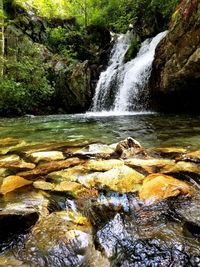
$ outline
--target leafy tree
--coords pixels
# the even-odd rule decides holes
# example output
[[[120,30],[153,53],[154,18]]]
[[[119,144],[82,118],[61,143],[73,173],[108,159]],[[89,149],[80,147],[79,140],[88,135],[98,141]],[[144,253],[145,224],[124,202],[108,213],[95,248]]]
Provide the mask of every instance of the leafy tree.
[[[0,80],[0,86],[1,90],[0,97],[0,114],[8,115],[10,113],[18,114],[23,114],[27,112],[31,112],[36,113],[44,108],[54,91],[54,89],[47,79],[47,75],[48,65],[43,62],[42,53],[44,53],[44,48],[37,44],[33,44],[28,38],[19,39],[19,44],[17,48],[13,49],[11,56],[8,56],[5,61],[5,71],[4,76]]]

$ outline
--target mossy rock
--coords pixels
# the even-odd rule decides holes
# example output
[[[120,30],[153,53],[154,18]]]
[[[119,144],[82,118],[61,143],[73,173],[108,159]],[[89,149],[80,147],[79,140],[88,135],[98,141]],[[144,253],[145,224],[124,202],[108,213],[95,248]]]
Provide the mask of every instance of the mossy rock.
[[[139,40],[135,38],[132,41],[130,46],[125,55],[124,62],[125,60],[125,63],[131,60],[136,57],[137,54],[141,46],[141,44]]]

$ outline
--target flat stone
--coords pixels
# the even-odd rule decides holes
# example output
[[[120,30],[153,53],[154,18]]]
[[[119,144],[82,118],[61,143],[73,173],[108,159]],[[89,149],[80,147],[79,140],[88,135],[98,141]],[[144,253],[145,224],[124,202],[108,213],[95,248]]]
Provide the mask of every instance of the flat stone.
[[[40,213],[40,216],[46,216],[48,213],[47,209],[49,202],[49,195],[45,192],[38,191],[36,192],[34,191],[30,188],[24,188],[22,187],[15,191],[13,191],[5,195],[1,198],[0,205],[0,209],[2,214],[6,214],[23,215],[31,212],[35,212]]]
[[[115,149],[108,145],[102,144],[91,144],[86,147],[77,151],[76,152],[75,154],[89,155],[91,156],[100,155],[104,156],[105,155],[109,155],[115,151]]]
[[[83,165],[85,169],[92,171],[106,171],[110,170],[114,168],[120,167],[124,165],[124,162],[121,160],[109,159],[111,160],[90,160],[88,161]]]
[[[8,193],[9,192],[13,191],[18,188],[22,187],[26,185],[28,185],[32,183],[32,181],[27,180],[19,176],[9,176],[5,178],[4,178],[3,182],[0,188],[0,193],[3,194],[3,195]]]
[[[26,145],[26,142],[22,140],[22,141],[17,139],[7,138],[3,139],[1,139],[0,142],[1,143],[0,148],[0,155],[4,155],[8,153],[9,152],[17,150],[17,149],[22,147]]]
[[[5,168],[13,170],[17,171],[16,170],[20,171],[18,170],[31,170],[35,168],[35,164],[26,162],[22,160],[18,160],[14,161],[4,161],[0,162],[0,168]]]
[[[159,153],[161,156],[166,157],[174,158],[181,155],[182,154],[187,152],[187,149],[182,148],[178,147],[165,147],[163,148],[157,148],[152,151],[156,151],[154,152]]]
[[[165,173],[171,173],[188,172],[200,174],[200,166],[194,163],[190,162],[179,161],[181,162],[177,162],[174,166],[172,165],[173,166],[168,165],[164,166],[160,171],[160,172]]]
[[[49,182],[43,181],[44,180],[40,180],[33,182],[33,184],[34,188],[46,191],[50,191],[54,190],[55,185]]]
[[[139,192],[139,196],[141,200],[145,202],[147,204],[152,204],[152,203],[160,201],[169,197],[180,195],[188,195],[188,196],[192,194],[192,190],[191,186],[184,182],[174,178],[160,173],[155,173],[157,174],[152,174],[148,176],[144,179],[143,184]]]
[[[30,171],[21,172],[16,174],[25,178],[36,178],[39,176],[43,176],[55,171],[58,171],[67,168],[71,166],[74,166],[80,164],[82,164],[86,161],[81,160],[78,158],[69,158],[69,159],[57,161],[53,161],[46,163],[41,164],[34,169]]]
[[[81,184],[74,182],[68,181],[64,181],[60,183],[61,184],[56,185],[54,190],[56,191],[65,192],[69,192],[74,195],[75,195],[82,190],[84,190],[84,188]]]
[[[125,160],[125,164],[130,167],[135,168],[139,167],[143,169],[148,173],[151,173],[160,172],[160,171],[163,167],[167,167],[168,168],[172,167],[176,164],[174,160],[164,159],[155,159],[157,158],[144,159],[133,158]]]
[[[196,151],[184,154],[181,156],[176,158],[176,160],[183,161],[188,161],[196,163],[200,163],[200,150],[198,150]]]
[[[145,176],[136,171],[126,166],[120,166],[122,167],[114,168],[112,169],[103,173],[104,172],[96,172],[88,175],[84,177],[81,177],[77,180],[84,185],[89,188],[94,187],[100,189],[107,189],[119,192],[121,193],[132,192],[138,191],[140,187]]]
[[[59,160],[63,160],[64,158],[64,156],[62,152],[58,151],[42,151],[38,152],[35,152],[30,154],[29,158],[35,163],[38,163],[40,161],[48,161]]]
[[[53,172],[47,175],[48,180],[55,182],[70,181],[77,181],[78,179],[78,177],[86,176],[89,173],[87,169],[86,171],[85,168],[81,165],[80,167],[79,165],[74,167],[62,170],[57,172]]]
[[[17,155],[13,154],[12,155],[8,155],[2,156],[0,158],[0,163],[6,163],[4,162],[8,163],[7,162],[19,161],[20,159],[21,158]]]

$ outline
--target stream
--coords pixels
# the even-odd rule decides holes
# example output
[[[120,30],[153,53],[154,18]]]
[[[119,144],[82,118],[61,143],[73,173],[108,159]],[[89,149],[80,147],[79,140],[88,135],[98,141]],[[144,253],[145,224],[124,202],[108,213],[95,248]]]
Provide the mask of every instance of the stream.
[[[200,135],[199,116],[183,115],[165,115],[147,112],[138,112],[118,114],[117,112],[106,112],[71,115],[61,115],[0,119],[0,262],[0,266],[34,266],[105,267],[190,266],[200,266],[200,165]],[[140,142],[140,144],[130,138],[126,139],[128,135]]]

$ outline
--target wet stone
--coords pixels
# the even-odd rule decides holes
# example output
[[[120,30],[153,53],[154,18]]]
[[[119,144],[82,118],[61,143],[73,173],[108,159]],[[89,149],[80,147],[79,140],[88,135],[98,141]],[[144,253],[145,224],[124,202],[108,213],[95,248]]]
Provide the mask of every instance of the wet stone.
[[[113,152],[114,154],[115,149],[111,146],[103,144],[91,144],[86,147],[82,149],[75,152],[74,154],[77,155],[84,155],[99,157],[104,158],[108,157],[108,159]]]
[[[28,179],[34,179],[40,176],[43,176],[48,174],[52,172],[58,171],[69,167],[71,166],[75,166],[83,163],[86,161],[83,161],[78,158],[68,158],[70,159],[56,161],[52,161],[47,163],[43,163],[38,166],[32,170],[30,171],[26,171],[18,173],[17,175],[21,176]]]
[[[92,171],[107,171],[117,167],[120,167],[124,165],[124,162],[121,160],[109,159],[111,160],[90,160],[88,161],[83,165],[85,169]]]
[[[80,266],[86,261],[86,257],[87,251],[92,244],[91,232],[91,228],[90,224],[87,219],[78,213],[70,212],[63,212],[51,213],[48,217],[43,219],[38,222],[32,230],[31,234],[25,242],[24,246],[19,254],[19,258],[22,260],[24,259],[27,263],[33,266],[56,266],[60,267],[65,266]]]
[[[140,199],[146,203],[147,204],[152,204],[152,203],[160,201],[167,198],[179,195],[179,194],[191,196],[192,194],[192,187],[188,184],[184,182],[169,176],[159,173],[155,174],[152,174],[148,176],[144,179],[143,184],[140,190],[139,195]]]
[[[196,151],[184,154],[179,157],[176,158],[177,161],[185,161],[197,163],[200,163],[200,150],[198,150]]]
[[[32,184],[32,181],[27,180],[22,177],[18,176],[9,176],[5,178],[4,178],[2,183],[0,187],[0,193],[4,195],[21,187]]]
[[[48,161],[59,160],[63,160],[64,158],[64,156],[62,152],[58,151],[42,151],[38,152],[34,152],[29,155],[28,158],[35,163],[38,163],[40,161]]]
[[[85,176],[81,177],[78,178],[78,182],[89,188],[93,187],[99,189],[99,190],[104,189],[108,191],[110,190],[112,191],[116,191],[120,193],[134,192],[138,190],[141,186],[142,182],[144,178],[144,175],[132,169],[127,166],[121,166],[123,167],[118,167],[110,169],[109,171],[101,172],[95,172]]]
[[[136,155],[146,156],[146,153],[139,142],[136,140],[130,137],[127,138],[119,142],[116,146],[115,152],[116,154],[117,155],[122,158],[127,158]]]
[[[165,168],[173,168],[175,164],[176,164],[174,160],[165,159],[161,159],[151,158],[145,159],[132,158],[125,160],[125,162],[126,165],[135,169],[140,168],[144,170],[147,174],[159,172],[162,172],[162,169]]]
[[[157,148],[152,151],[152,152],[161,157],[175,159],[176,157],[180,157],[183,154],[187,152],[187,149],[186,149],[179,147],[164,147],[162,148]]]
[[[191,162],[188,162],[180,161],[175,164],[170,166],[171,165],[167,165],[160,169],[160,172],[165,173],[179,173],[184,172],[200,174],[200,166],[197,166],[199,165]]]
[[[39,217],[38,213],[33,211],[25,214],[13,214],[7,211],[8,212],[0,212],[0,253],[1,253],[18,243],[22,237],[22,235],[26,234],[30,229],[37,221]]]
[[[140,239],[133,242],[131,239],[124,239],[118,243],[121,253],[116,253],[113,258],[111,266],[130,267],[134,266],[135,267],[163,266],[197,266],[194,260],[199,261],[194,256],[189,254],[185,252],[183,246],[182,248],[176,244],[172,247],[168,247],[161,244],[159,239],[148,239],[144,240]]]

